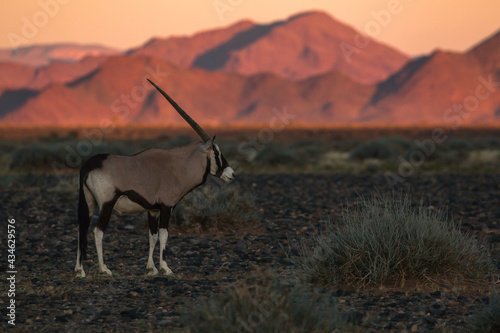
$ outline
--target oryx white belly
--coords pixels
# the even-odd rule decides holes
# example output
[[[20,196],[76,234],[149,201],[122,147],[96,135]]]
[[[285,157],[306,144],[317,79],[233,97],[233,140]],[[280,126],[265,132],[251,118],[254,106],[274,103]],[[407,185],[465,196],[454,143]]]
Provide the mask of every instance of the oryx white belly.
[[[146,209],[140,205],[130,200],[127,196],[123,195],[118,198],[118,199],[114,207],[114,209],[120,212],[125,213],[136,213],[146,211]]]

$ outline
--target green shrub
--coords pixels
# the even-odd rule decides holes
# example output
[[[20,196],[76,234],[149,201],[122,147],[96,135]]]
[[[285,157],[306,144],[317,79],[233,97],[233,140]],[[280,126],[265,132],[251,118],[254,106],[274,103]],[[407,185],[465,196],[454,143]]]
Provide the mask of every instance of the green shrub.
[[[472,140],[468,139],[455,138],[451,138],[444,142],[444,147],[450,150],[461,151],[469,151],[473,149],[474,149],[474,143]]]
[[[89,145],[79,149],[78,145],[80,141],[64,141],[53,143],[35,143],[18,147],[11,152],[10,170],[51,170],[53,161],[63,165],[67,165],[69,161],[76,164],[79,161],[84,161],[92,155],[103,153],[130,154],[135,152],[132,147],[124,142],[103,142],[98,145]],[[76,165],[71,167],[78,167],[81,165]],[[82,150],[90,148],[90,150]]]
[[[422,203],[416,207],[412,206],[408,197],[394,195],[378,199],[364,200],[353,210],[349,210],[342,216],[340,225],[335,226],[329,220],[324,231],[314,239],[304,242],[299,264],[308,279],[314,282],[326,285],[346,286],[359,288],[364,286],[386,284],[402,284],[407,280],[424,280],[429,277],[436,279],[464,278],[473,279],[486,278],[492,269],[492,262],[484,245],[467,235],[460,232],[459,227],[448,221],[443,213],[424,207]]]
[[[362,332],[362,327],[348,323],[348,317],[341,313],[334,298],[328,295],[316,295],[300,287],[292,287],[278,283],[275,281],[265,282],[263,284],[247,285],[240,287],[233,288],[226,292],[212,296],[209,300],[182,316],[185,325],[190,328],[190,332],[201,332],[205,333],[216,332],[300,332]]]
[[[482,310],[482,311],[473,316],[469,326],[470,332],[485,333],[493,333],[500,332],[500,295],[497,291],[489,298],[489,305],[486,305]]]
[[[308,162],[298,157],[295,153],[293,149],[280,145],[281,144],[270,143],[263,148],[256,156],[255,161],[261,165],[267,166],[288,165],[296,165]]]
[[[350,157],[353,160],[363,160],[369,158],[373,158],[385,160],[396,159],[398,155],[402,154],[406,152],[413,147],[413,143],[409,140],[404,138],[379,138],[361,144],[353,149],[351,152]]]
[[[302,161],[303,164],[312,163],[316,163],[321,157],[321,156],[327,152],[327,149],[321,141],[303,140],[299,140],[291,145],[290,148],[294,150],[296,155],[298,159]]]
[[[78,161],[83,162],[93,155],[104,153],[127,155],[131,155],[151,147],[157,147],[166,149],[179,146],[185,145],[193,141],[188,136],[181,136],[164,142],[138,141],[121,140],[115,141],[104,141],[97,144],[93,144],[89,141],[84,139],[80,140],[69,138],[58,138],[48,142],[40,142],[23,145],[11,149],[10,154],[11,157],[9,166],[10,170],[27,171],[37,170],[42,171],[52,170],[52,163],[56,162],[62,165],[70,166],[76,168],[80,167]]]
[[[207,230],[211,229],[222,230],[229,230],[243,228],[254,228],[260,220],[260,214],[257,208],[255,197],[252,193],[240,191],[239,186],[225,186],[219,187],[207,184],[194,190],[185,197],[175,208],[172,215],[172,225],[182,228]]]
[[[15,143],[7,141],[5,142],[0,142],[0,153],[1,155],[8,154],[14,150],[15,150],[16,146]]]
[[[184,135],[183,135],[164,141],[155,141],[151,143],[153,144],[147,145],[143,144],[144,148],[145,149],[151,147],[155,147],[164,149],[168,149],[176,147],[185,146],[195,141],[190,137],[185,135]]]
[[[343,140],[333,140],[328,142],[329,149],[344,152],[350,152],[358,147],[364,143],[365,142],[359,139],[345,139]]]
[[[216,139],[216,142],[219,146],[221,150],[226,158],[231,159],[235,158],[239,155],[241,155],[238,151],[239,147],[241,143],[239,141],[231,140],[219,142],[218,143]]]
[[[264,146],[257,154],[255,160],[260,165],[266,167],[286,166],[293,167],[302,166],[313,163],[318,160],[319,160],[320,156],[326,152],[326,148],[319,142],[309,142],[299,141],[287,147],[277,143],[271,143]]]
[[[484,138],[480,139],[475,139],[471,140],[474,146],[474,149],[479,149],[477,150],[486,149],[500,150],[500,139],[498,138]]]
[[[47,144],[36,143],[19,147],[13,150],[11,154],[11,162],[9,168],[12,170],[21,170],[44,169],[51,169],[51,163],[55,161],[64,164],[66,156],[69,153],[64,149],[64,145],[60,144]]]

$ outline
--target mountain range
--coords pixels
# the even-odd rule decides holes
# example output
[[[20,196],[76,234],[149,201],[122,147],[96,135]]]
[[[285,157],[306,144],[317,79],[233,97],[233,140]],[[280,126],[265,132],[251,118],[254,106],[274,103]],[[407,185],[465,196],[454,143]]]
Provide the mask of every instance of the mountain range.
[[[431,54],[413,59],[391,47],[365,37],[354,29],[321,12],[308,12],[268,24],[257,24],[246,20],[224,28],[202,32],[192,36],[155,38],[136,48],[122,52],[107,48],[74,45],[56,46],[33,46],[10,55],[0,49],[0,123],[32,125],[98,125],[103,122],[178,125],[184,122],[145,79],[150,78],[158,84],[201,124],[220,125],[239,125],[268,124],[278,111],[291,115],[294,123],[316,125],[370,123],[397,125],[434,124],[489,124],[500,121],[500,31],[463,53],[437,50]],[[360,37],[366,41],[362,48],[355,46]],[[23,53],[26,61],[18,61]]]

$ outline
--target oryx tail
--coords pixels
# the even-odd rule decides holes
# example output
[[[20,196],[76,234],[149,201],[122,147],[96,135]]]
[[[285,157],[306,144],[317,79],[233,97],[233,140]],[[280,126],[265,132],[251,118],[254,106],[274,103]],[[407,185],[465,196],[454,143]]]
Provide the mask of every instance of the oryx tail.
[[[84,190],[84,185],[86,176],[84,168],[80,169],[79,184],[79,195],[78,210],[79,232],[79,236],[78,241],[80,253],[80,260],[79,265],[86,258],[87,240],[87,234],[89,227],[90,223],[90,219],[89,208],[85,197]]]

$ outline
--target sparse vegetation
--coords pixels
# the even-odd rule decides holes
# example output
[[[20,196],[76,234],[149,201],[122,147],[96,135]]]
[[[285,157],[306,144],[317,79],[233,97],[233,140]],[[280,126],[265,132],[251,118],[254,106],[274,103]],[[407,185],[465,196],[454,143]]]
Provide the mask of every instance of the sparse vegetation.
[[[468,235],[461,233],[459,227],[452,222],[448,221],[443,213],[426,207],[421,203],[417,206],[412,205],[408,196],[393,195],[389,197],[363,199],[360,205],[344,213],[339,225],[334,225],[332,221],[328,221],[323,232],[311,240],[304,242],[301,259],[299,263],[306,277],[311,281],[325,285],[357,287],[358,288],[385,284],[402,285],[408,280],[425,281],[429,279],[455,282],[461,279],[484,279],[489,275],[493,267],[485,246]]]
[[[254,195],[248,192],[240,191],[238,186],[220,186],[208,184],[194,190],[185,197],[176,207],[173,212],[172,219],[172,224],[180,228],[203,230],[214,230],[252,229],[260,222],[260,216]]]
[[[53,163],[56,162],[59,168],[62,167],[72,168],[76,171],[81,164],[92,155],[104,153],[131,155],[151,147],[168,148],[184,145],[192,141],[189,137],[182,136],[162,142],[158,141],[144,140],[132,141],[128,140],[110,141],[104,141],[97,144],[93,144],[89,141],[85,140],[78,140],[72,137],[57,138],[12,147],[12,143],[8,142],[0,144],[0,152],[10,157],[0,160],[4,165],[0,169],[7,169],[13,171],[41,172],[53,171]]]
[[[369,158],[373,159],[390,160],[395,160],[400,155],[404,154],[414,146],[411,140],[404,138],[380,138],[368,141],[361,144],[352,150],[349,157],[353,160],[364,160]]]
[[[247,284],[232,289],[224,293],[213,296],[206,302],[191,310],[183,316],[184,324],[193,332],[265,332],[332,332],[336,331],[349,332],[359,332],[364,331],[362,327],[349,323],[349,317],[342,314],[337,305],[337,301],[330,295],[319,295],[299,287],[280,284],[275,280],[265,280],[260,284]]]
[[[495,138],[473,139],[465,139],[451,138],[443,143],[434,145],[432,151],[422,154],[421,149],[412,139],[401,137],[381,137],[369,140],[349,139],[340,140],[300,139],[292,139],[288,144],[277,140],[267,143],[248,141],[229,140],[219,142],[225,157],[240,169],[249,172],[317,172],[330,171],[354,173],[359,172],[375,172],[382,173],[386,171],[397,172],[402,160],[411,160],[418,155],[416,169],[427,172],[453,171],[458,172],[476,171],[495,172],[500,166],[500,140]],[[167,148],[188,144],[194,140],[187,136],[141,140],[124,140],[104,141],[95,145],[84,139],[79,140],[75,135],[60,138],[56,137],[48,137],[36,142],[17,144],[8,141],[0,143],[0,172],[4,174],[11,172],[54,172],[53,163],[75,173],[80,164],[90,156],[97,153],[134,154],[150,147]]]
[[[493,333],[500,332],[500,295],[497,290],[490,298],[488,305],[485,305],[483,309],[473,317],[470,323],[469,328],[469,332],[480,333]]]

